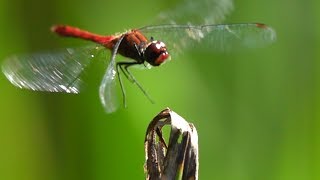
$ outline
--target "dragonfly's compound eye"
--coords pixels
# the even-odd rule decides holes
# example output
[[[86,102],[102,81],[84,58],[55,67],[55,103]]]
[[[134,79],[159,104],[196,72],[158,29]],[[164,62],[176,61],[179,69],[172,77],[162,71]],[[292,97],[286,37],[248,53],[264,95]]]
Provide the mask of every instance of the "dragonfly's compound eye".
[[[166,46],[163,42],[159,41],[152,41],[148,46],[145,51],[144,56],[146,61],[153,66],[158,66],[163,63],[167,58],[168,60],[169,54],[167,50]]]

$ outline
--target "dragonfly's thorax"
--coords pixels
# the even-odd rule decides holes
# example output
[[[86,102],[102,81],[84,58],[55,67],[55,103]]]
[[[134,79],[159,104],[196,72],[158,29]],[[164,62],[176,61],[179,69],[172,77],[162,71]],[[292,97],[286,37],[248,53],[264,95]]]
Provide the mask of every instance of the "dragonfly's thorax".
[[[145,60],[143,55],[149,43],[146,37],[136,30],[132,30],[124,35],[124,37],[118,48],[118,53],[122,55],[123,56],[136,60],[139,63],[143,63]],[[116,39],[114,40],[119,40],[117,39]]]

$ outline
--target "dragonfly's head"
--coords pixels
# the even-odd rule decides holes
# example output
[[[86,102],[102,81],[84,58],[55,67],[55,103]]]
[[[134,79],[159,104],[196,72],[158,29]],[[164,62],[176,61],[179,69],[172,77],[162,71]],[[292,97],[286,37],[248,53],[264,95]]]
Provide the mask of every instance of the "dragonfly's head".
[[[170,55],[169,54],[167,50],[166,46],[163,42],[159,41],[151,41],[149,45],[147,47],[144,53],[144,57],[147,62],[153,66],[158,66],[164,62],[164,61],[168,59]]]

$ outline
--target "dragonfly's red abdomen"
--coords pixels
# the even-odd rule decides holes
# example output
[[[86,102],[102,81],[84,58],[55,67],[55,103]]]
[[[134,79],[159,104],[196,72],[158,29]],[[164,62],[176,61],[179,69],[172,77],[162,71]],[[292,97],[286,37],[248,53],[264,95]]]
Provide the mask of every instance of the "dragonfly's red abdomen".
[[[118,37],[114,36],[103,36],[86,31],[75,27],[64,25],[56,25],[51,28],[52,31],[62,36],[79,38],[89,40],[100,44],[103,45],[108,48],[111,49],[110,44],[110,42],[116,38]]]

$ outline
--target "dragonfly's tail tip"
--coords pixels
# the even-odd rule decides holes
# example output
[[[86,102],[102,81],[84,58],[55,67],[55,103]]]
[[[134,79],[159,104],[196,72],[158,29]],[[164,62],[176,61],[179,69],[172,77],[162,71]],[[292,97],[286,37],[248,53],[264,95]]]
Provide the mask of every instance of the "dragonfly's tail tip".
[[[50,28],[51,33],[52,32],[56,32],[57,29],[59,25],[52,25]]]

